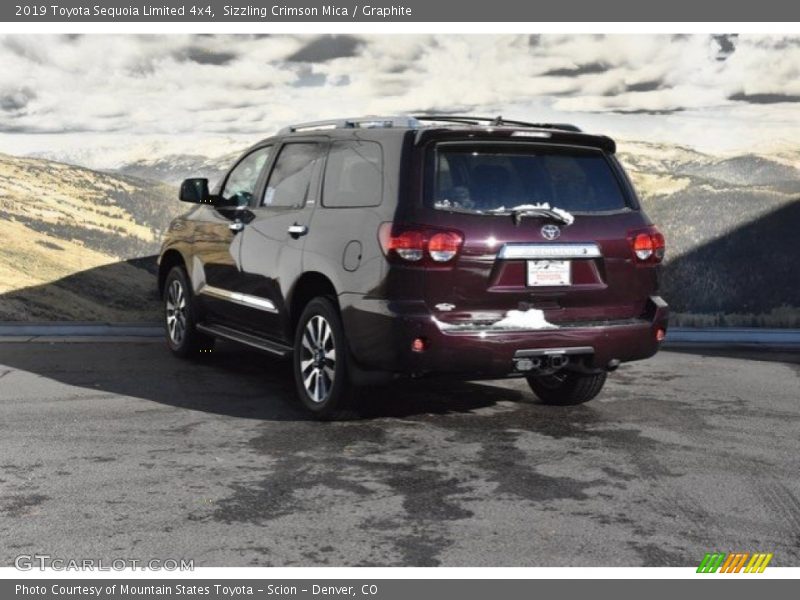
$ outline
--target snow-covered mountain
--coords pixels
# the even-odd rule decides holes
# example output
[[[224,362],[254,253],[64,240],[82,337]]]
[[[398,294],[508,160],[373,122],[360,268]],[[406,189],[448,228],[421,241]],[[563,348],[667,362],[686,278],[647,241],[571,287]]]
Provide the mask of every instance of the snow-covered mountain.
[[[199,155],[170,155],[152,158],[143,158],[120,166],[114,170],[116,172],[157,181],[176,186],[186,178],[195,177],[203,177],[208,179],[212,185],[217,182],[234,162],[240,153],[238,151],[216,157],[210,157]]]
[[[628,170],[636,175],[640,174],[649,176],[651,181],[654,176],[664,177],[665,181],[689,178],[694,184],[749,186],[770,186],[783,189],[800,181],[800,153],[783,152],[774,154],[750,153],[733,155],[719,156],[699,152],[689,147],[636,141],[621,141],[619,145],[619,155]],[[658,188],[653,189],[645,182],[645,188],[641,191],[646,194],[659,194]]]
[[[241,137],[224,136],[208,137],[165,136],[155,139],[148,137],[140,139],[135,137],[126,139],[124,143],[120,143],[115,139],[93,139],[89,136],[80,144],[65,145],[54,142],[48,147],[51,140],[43,139],[43,148],[24,153],[27,157],[44,159],[56,162],[79,166],[97,171],[121,171],[131,165],[164,163],[163,172],[169,173],[169,165],[173,163],[176,170],[206,163],[213,165],[215,160],[236,155],[253,143],[253,136]]]

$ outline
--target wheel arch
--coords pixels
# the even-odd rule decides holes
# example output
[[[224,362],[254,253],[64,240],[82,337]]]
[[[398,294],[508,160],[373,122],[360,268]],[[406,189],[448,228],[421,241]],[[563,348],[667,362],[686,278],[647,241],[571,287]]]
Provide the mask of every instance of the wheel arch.
[[[332,281],[325,275],[316,271],[310,271],[302,274],[293,287],[287,300],[288,315],[287,324],[287,339],[293,339],[295,329],[305,306],[314,298],[320,296],[329,297],[334,303],[338,310],[339,306],[337,290]]]
[[[164,286],[168,273],[176,266],[182,266],[187,272],[187,278],[188,276],[188,270],[186,261],[181,252],[174,248],[170,248],[163,253],[159,262],[158,279],[158,288],[159,296],[163,296],[164,290]]]

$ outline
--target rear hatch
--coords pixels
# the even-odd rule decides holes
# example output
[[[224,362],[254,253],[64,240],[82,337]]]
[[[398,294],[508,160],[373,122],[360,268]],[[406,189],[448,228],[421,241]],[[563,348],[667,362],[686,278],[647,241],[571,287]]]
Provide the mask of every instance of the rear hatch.
[[[630,241],[650,224],[640,210],[620,167],[611,154],[600,148],[550,144],[469,140],[442,142],[428,146],[425,161],[424,222],[432,227],[459,232],[464,244],[451,264],[428,266],[425,278],[425,301],[443,327],[533,329],[606,323],[637,318],[644,312],[647,299],[655,287],[655,271],[635,260]]]

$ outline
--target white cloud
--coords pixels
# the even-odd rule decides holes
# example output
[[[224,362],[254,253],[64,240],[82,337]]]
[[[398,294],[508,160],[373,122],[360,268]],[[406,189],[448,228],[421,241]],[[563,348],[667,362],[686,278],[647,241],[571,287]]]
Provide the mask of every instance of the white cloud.
[[[290,122],[339,116],[431,110],[441,111],[464,110],[538,120],[576,121],[612,133],[619,131],[631,137],[688,135],[684,143],[741,147],[787,134],[797,128],[800,102],[779,102],[800,96],[800,38],[743,36],[725,39],[736,49],[725,52],[712,36],[571,36],[541,35],[531,45],[528,36],[414,36],[398,35],[326,38],[322,42],[311,36],[25,36],[0,36],[0,150],[10,152],[46,144],[75,149],[88,139],[146,139],[181,138],[187,148],[212,154],[213,150],[195,148],[201,139],[257,139]]]

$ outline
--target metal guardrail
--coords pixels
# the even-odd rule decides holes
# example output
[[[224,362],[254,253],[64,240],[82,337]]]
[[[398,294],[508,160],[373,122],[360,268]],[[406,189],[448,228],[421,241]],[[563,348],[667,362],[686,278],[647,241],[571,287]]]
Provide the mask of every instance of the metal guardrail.
[[[748,346],[771,348],[791,348],[800,350],[800,330],[796,329],[729,328],[676,328],[669,328],[664,345],[669,346],[685,345]]]
[[[800,351],[800,329],[719,328],[683,328],[675,327],[668,330],[665,347],[690,346],[746,346],[753,347],[795,349]],[[113,323],[91,322],[39,322],[35,323],[13,322],[0,322],[0,338],[55,338],[82,337],[156,338],[163,336],[163,326],[158,323]]]
[[[40,322],[34,323],[12,322],[0,322],[0,340],[4,337],[29,337],[33,338],[42,337],[52,338],[63,337],[158,337],[163,336],[163,326],[157,323],[112,323],[90,322]]]

